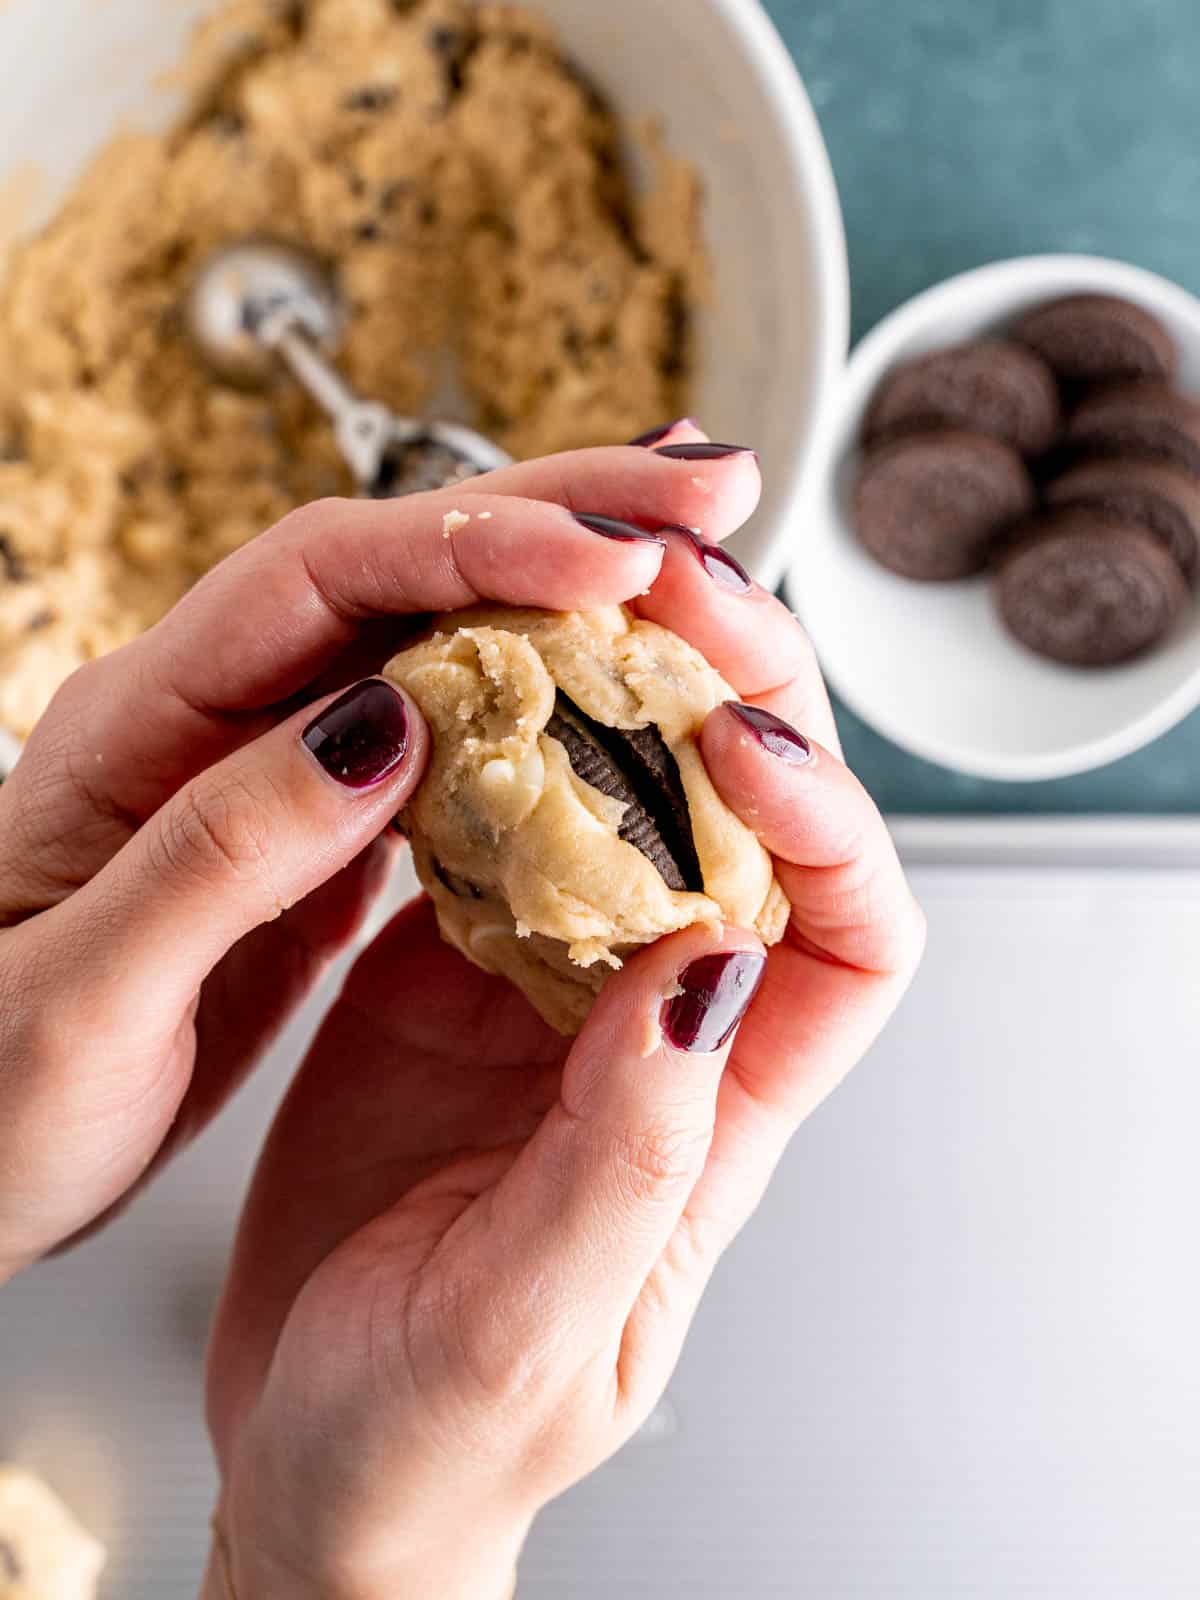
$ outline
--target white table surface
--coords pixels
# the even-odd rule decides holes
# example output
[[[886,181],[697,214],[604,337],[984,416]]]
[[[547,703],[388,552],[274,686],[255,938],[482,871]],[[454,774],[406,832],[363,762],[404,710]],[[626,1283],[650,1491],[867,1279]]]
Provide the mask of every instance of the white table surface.
[[[912,997],[874,1056],[800,1136],[763,1211],[720,1272],[654,1432],[543,1517],[525,1562],[523,1598],[691,1595],[724,1600],[943,1600],[1195,1599],[1200,1592],[1200,1303],[1197,1266],[1200,992],[1200,872],[1004,871],[918,868],[932,929],[930,957]],[[41,1468],[115,1549],[105,1600],[191,1600],[201,1565],[213,1483],[199,1418],[203,1334],[247,1166],[299,1042],[291,1039],[209,1137],[103,1240],[10,1286],[0,1297],[0,1453]]]

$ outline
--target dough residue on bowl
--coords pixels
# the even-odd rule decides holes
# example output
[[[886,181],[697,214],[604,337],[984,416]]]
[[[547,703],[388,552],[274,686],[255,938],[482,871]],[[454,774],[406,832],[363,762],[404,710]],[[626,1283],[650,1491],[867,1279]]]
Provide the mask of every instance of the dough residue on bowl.
[[[351,312],[343,365],[360,391],[410,416],[435,405],[450,356],[472,405],[472,421],[518,458],[586,444],[620,442],[684,409],[691,356],[689,313],[702,285],[698,182],[653,139],[646,145],[658,180],[646,198],[636,198],[620,164],[620,128],[606,105],[559,48],[550,25],[522,6],[444,0],[229,0],[199,30],[183,70],[189,109],[167,135],[122,134],[103,150],[45,232],[17,250],[0,291],[0,724],[23,736],[73,667],[127,641],[159,618],[202,573],[300,503],[352,489],[325,420],[288,384],[264,398],[215,382],[190,350],[179,311],[191,273],[208,252],[230,238],[267,234],[313,248],[335,271]]]

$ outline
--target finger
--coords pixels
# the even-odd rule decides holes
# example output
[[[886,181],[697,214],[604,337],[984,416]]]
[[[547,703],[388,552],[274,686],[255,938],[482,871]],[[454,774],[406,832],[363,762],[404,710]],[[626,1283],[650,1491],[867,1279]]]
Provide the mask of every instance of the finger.
[[[103,995],[110,1023],[127,1004],[136,1014],[152,1001],[166,1017],[182,1013],[217,962],[243,937],[271,922],[343,870],[383,831],[412,793],[424,772],[429,750],[428,732],[416,706],[392,686],[376,678],[296,716],[195,779],[162,807],[98,876],[48,916],[67,926],[78,957],[79,982]]]
[[[715,711],[704,726],[701,744],[709,772],[722,797],[753,829],[776,858],[777,874],[791,904],[791,919],[764,986],[762,999],[739,1054],[738,1076],[756,1101],[783,1114],[789,1132],[824,1097],[872,1043],[914,975],[924,947],[925,925],[881,816],[861,785],[836,757],[760,709],[726,706]]]
[[[639,529],[586,526],[560,505],[474,492],[447,499],[428,494],[394,502],[323,502],[296,513],[211,572],[149,634],[69,679],[0,795],[0,914],[16,917],[78,888],[183,783],[267,729],[278,706],[329,670],[369,623],[381,616],[417,615],[489,601],[554,609],[617,603],[650,586],[661,565],[662,545]]]
[[[778,599],[753,581],[730,554],[683,526],[662,530],[669,545],[660,575],[651,592],[632,601],[638,614],[672,629],[696,647],[744,700],[754,701],[806,730],[832,750],[840,748],[832,711],[813,648],[799,622]]]
[[[606,984],[566,1063],[559,1101],[494,1193],[485,1248],[507,1262],[515,1316],[520,1317],[523,1298],[560,1321],[620,1329],[681,1215],[709,1154],[719,1085],[733,1036],[756,992],[766,958],[754,937],[731,929],[720,936],[694,928],[642,951]]]
[[[680,426],[655,448],[634,446],[574,451],[500,469],[473,483],[492,493],[528,496],[578,510],[597,511],[652,527],[673,522],[702,527],[711,540],[722,540],[744,525],[758,505],[762,486],[758,458],[752,450],[726,446],[730,453],[706,459],[676,459],[661,452],[683,448],[711,448],[700,429]]]

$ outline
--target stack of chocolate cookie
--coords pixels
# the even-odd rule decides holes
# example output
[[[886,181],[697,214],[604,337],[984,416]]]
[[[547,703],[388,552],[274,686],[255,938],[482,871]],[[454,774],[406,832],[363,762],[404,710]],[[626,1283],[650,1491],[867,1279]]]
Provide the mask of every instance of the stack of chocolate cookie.
[[[865,458],[854,494],[854,515],[864,544],[885,567],[915,580],[948,580],[994,569],[999,613],[1016,637],[1042,655],[1074,665],[1099,666],[1129,660],[1161,640],[1184,608],[1200,566],[1200,404],[1172,387],[1178,356],[1168,331],[1143,308],[1106,295],[1078,295],[1036,308],[1017,321],[1007,339],[983,339],[932,353],[901,365],[883,382],[868,411],[864,429]]]

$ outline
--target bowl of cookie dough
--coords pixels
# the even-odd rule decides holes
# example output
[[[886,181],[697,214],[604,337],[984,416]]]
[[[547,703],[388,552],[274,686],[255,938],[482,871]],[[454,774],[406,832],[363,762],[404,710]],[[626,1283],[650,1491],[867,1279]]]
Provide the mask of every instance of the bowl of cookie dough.
[[[143,0],[10,0],[0,8],[0,58],[9,65],[0,113],[0,768],[69,670],[148,627],[203,571],[303,500],[349,490],[325,423],[298,393],[250,394],[216,382],[197,362],[180,324],[181,295],[203,253],[233,237],[267,234],[314,249],[337,275],[351,316],[341,357],[359,389],[407,414],[462,415],[516,456],[627,439],[683,413],[762,452],[767,493],[736,551],[763,582],[778,583],[808,484],[825,401],[842,371],[848,334],[848,279],[840,208],[819,128],[794,66],[757,0],[693,0],[686,12],[633,0],[532,0],[528,7],[435,0],[195,0],[147,8]]]
[[[1048,780],[1097,768],[1145,746],[1200,705],[1200,302],[1184,289],[1133,265],[1089,256],[1049,255],[997,262],[939,284],[894,311],[854,351],[822,441],[809,522],[788,578],[788,591],[808,628],[832,686],[857,714],[901,747],[949,769],[1001,782]]]

